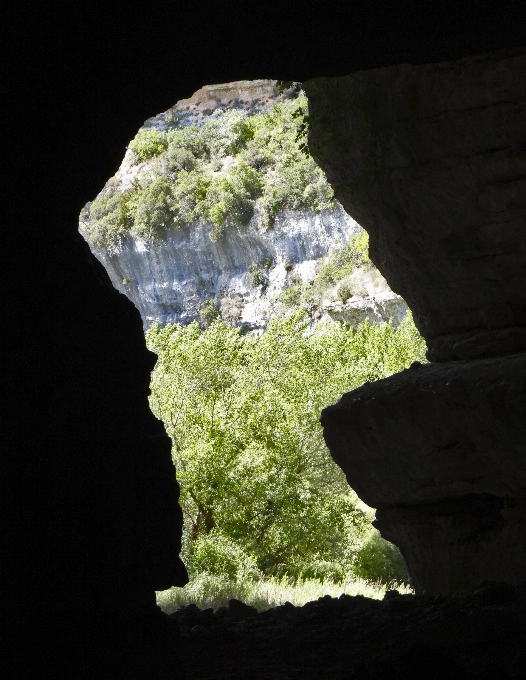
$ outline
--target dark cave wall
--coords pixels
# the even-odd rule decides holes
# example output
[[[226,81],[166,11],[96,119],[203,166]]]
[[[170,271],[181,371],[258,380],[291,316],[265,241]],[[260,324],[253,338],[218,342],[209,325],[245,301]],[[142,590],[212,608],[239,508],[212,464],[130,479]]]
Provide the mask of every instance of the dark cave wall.
[[[370,232],[370,256],[394,290],[405,298],[427,343],[430,363],[346,394],[339,403],[324,410],[322,418],[327,444],[355,491],[377,510],[376,524],[384,537],[400,546],[418,592],[447,593],[472,588],[484,580],[502,580],[514,584],[526,577],[525,557],[526,419],[525,351],[526,347],[526,130],[526,50],[511,50],[430,65],[400,65],[359,72],[340,78],[312,80],[305,84],[310,112],[309,148],[326,173],[344,209]]]
[[[2,48],[10,48],[2,64],[2,155],[5,169],[0,210],[4,336],[2,459],[3,590],[4,628],[17,667],[64,677],[119,677],[125,660],[133,677],[175,677],[180,673],[172,653],[174,633],[154,609],[154,590],[185,581],[185,573],[178,559],[181,519],[168,441],[160,423],[150,414],[147,401],[149,376],[154,359],[145,347],[139,315],[108,283],[76,233],[78,212],[117,169],[127,144],[144,120],[207,83],[267,77],[304,81],[321,76],[343,76],[354,71],[405,62],[426,63],[522,45],[523,38],[517,6],[492,3],[483,14],[478,3],[433,3],[432,7],[359,1],[337,11],[326,3],[228,7],[219,2],[185,9],[152,3],[148,6],[114,3],[99,10],[93,3],[76,3],[63,13],[30,3],[10,8],[2,29]]]
[[[371,256],[395,291],[407,300],[419,329],[427,340],[432,360],[474,358],[480,345],[479,355],[500,354],[526,348],[526,238],[525,234],[526,174],[526,51],[518,50],[449,62],[418,66],[402,65],[356,73],[342,78],[313,80],[307,84],[311,116],[311,151],[325,170],[347,212],[370,231]]]

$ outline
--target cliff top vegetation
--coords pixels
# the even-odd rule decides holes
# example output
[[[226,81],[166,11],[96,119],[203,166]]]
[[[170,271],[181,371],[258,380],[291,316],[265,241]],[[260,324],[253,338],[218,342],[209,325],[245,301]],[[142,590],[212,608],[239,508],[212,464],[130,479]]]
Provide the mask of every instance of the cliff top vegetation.
[[[246,226],[255,215],[260,228],[271,228],[278,213],[283,210],[308,210],[319,211],[334,207],[334,194],[323,173],[310,156],[306,147],[307,113],[307,98],[301,93],[280,100],[265,111],[236,108],[216,108],[201,126],[187,125],[176,116],[168,120],[168,130],[143,127],[130,143],[127,159],[133,169],[133,180],[126,185],[114,179],[109,181],[93,202],[87,204],[80,215],[80,230],[92,245],[101,248],[112,247],[128,234],[151,240],[161,239],[167,229],[183,229],[201,221],[211,223],[211,238],[218,241],[228,229]]]

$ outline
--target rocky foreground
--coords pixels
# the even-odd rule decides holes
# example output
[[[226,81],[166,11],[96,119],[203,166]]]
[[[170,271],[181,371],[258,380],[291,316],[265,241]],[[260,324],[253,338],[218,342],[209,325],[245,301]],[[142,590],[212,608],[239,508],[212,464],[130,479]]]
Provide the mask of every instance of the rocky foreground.
[[[289,603],[260,613],[236,600],[231,600],[229,608],[201,610],[192,603],[171,614],[170,618],[178,623],[181,631],[182,654],[188,680],[388,680],[401,678],[405,680],[456,679],[521,679],[526,677],[526,580],[515,588],[502,583],[484,582],[475,591],[451,596],[404,595],[388,590],[383,601],[357,596],[342,595],[337,599],[327,596],[298,608]]]

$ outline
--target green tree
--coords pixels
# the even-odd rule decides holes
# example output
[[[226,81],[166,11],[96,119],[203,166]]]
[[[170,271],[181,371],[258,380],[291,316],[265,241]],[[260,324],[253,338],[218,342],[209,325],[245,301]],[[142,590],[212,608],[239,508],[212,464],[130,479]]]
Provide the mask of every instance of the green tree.
[[[148,344],[160,356],[152,380],[151,408],[164,422],[173,442],[173,453],[181,486],[181,502],[185,519],[187,562],[207,565],[229,564],[229,574],[235,564],[247,574],[254,563],[265,574],[287,573],[297,577],[316,564],[334,564],[351,568],[370,529],[340,469],[333,463],[324,444],[319,420],[320,410],[348,390],[406,367],[414,360],[423,360],[424,346],[410,318],[396,330],[392,325],[372,326],[365,322],[356,332],[340,323],[319,324],[310,335],[301,310],[286,318],[274,320],[260,337],[245,336],[218,319],[203,332],[197,325],[152,327],[147,334]]]
[[[155,128],[153,129],[141,129],[130,143],[130,148],[133,152],[138,162],[144,161],[154,157],[158,156],[166,150],[168,143],[164,134]]]

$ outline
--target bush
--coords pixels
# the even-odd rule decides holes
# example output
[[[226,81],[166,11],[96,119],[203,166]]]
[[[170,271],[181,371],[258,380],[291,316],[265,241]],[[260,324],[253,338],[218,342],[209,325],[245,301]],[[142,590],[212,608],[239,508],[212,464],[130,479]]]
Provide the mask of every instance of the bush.
[[[315,579],[321,582],[342,583],[345,579],[346,575],[344,566],[340,563],[317,560],[304,569],[301,573],[301,580],[311,579]]]
[[[382,538],[378,531],[374,530],[369,539],[357,553],[353,567],[353,572],[359,577],[370,581],[379,582],[386,584],[393,582],[398,582],[409,583],[409,575],[407,570],[407,566],[399,550],[396,546]]]
[[[299,304],[301,300],[302,296],[302,285],[299,283],[294,283],[288,287],[278,296],[278,301],[289,307],[295,306]]]
[[[208,328],[212,323],[215,320],[220,316],[219,307],[216,299],[211,299],[204,302],[201,307],[200,316],[201,321],[204,327]]]
[[[357,254],[359,258],[359,264],[364,264],[371,263],[368,252],[369,250],[369,234],[364,230],[353,238],[352,243],[354,250]]]
[[[161,176],[140,192],[135,213],[134,225],[132,231],[136,234],[148,239],[156,239],[161,238],[167,228],[175,224],[172,208],[173,204],[173,200],[172,187],[166,178]]]
[[[165,134],[156,129],[141,129],[136,136],[130,143],[129,147],[133,152],[136,158],[137,162],[142,162],[154,157],[161,155],[165,151],[168,146]]]
[[[244,551],[242,547],[225,537],[215,534],[207,534],[199,537],[193,549],[192,563],[196,574],[205,572],[215,575],[222,575],[232,578],[259,578],[261,575],[253,558]]]
[[[170,146],[162,158],[162,169],[165,174],[174,176],[182,170],[189,172],[193,170],[197,167],[199,162],[198,159],[190,149],[184,147],[173,145]]]
[[[89,209],[84,212],[84,220],[82,224],[82,230],[90,242],[99,247],[116,243],[127,231],[129,227],[129,216],[125,196],[121,191],[110,191],[103,192],[89,205]]]
[[[265,285],[265,275],[263,270],[260,264],[254,262],[250,264],[249,268],[250,284],[253,288],[261,285]]]
[[[172,206],[174,227],[183,228],[196,222],[200,219],[206,218],[206,212],[203,211],[203,203],[206,198],[210,180],[209,176],[201,170],[197,169],[189,172],[184,170],[180,171],[178,175],[177,183],[172,184]]]
[[[102,205],[110,196],[126,197],[129,192],[118,192],[108,184],[92,204],[83,209],[81,229],[90,242],[100,247],[115,244],[127,230],[148,238],[159,238],[167,228],[189,226],[200,220],[211,223],[211,239],[217,241],[231,228],[247,225],[256,213],[261,227],[270,228],[281,210],[322,210],[335,207],[333,192],[324,175],[311,157],[305,154],[304,143],[307,127],[307,99],[301,95],[295,100],[287,99],[276,104],[264,113],[217,109],[200,128],[193,126],[179,127],[177,120],[173,123],[176,127],[165,133],[156,129],[141,129],[129,145],[137,162],[151,162],[130,194],[134,202],[121,209],[105,210]]]
[[[210,220],[216,228],[211,235],[214,241],[225,233],[226,228],[238,225],[246,226],[254,214],[254,202],[261,192],[261,181],[256,170],[245,164],[239,164],[228,170],[226,174],[213,179],[207,192],[205,209]]]
[[[338,290],[338,297],[344,304],[353,294],[350,283],[347,281],[345,281],[339,285]]]

